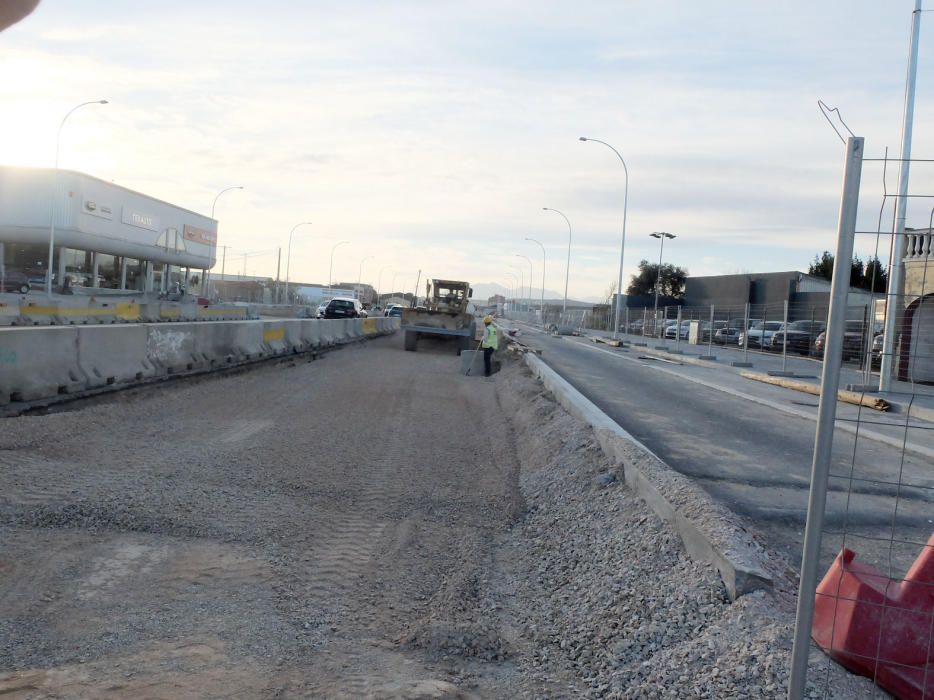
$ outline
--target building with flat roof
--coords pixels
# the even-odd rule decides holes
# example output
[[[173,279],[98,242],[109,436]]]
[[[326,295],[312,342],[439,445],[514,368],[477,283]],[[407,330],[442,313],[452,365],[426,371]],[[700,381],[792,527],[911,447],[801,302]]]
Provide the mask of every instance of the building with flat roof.
[[[200,271],[200,279],[216,262],[217,220],[77,171],[0,166],[0,291],[22,291],[23,285],[36,289],[45,287],[48,271],[50,232],[54,220],[54,252],[51,270],[54,290],[61,291],[84,287],[115,290],[168,291],[188,284],[195,275],[191,271]]]

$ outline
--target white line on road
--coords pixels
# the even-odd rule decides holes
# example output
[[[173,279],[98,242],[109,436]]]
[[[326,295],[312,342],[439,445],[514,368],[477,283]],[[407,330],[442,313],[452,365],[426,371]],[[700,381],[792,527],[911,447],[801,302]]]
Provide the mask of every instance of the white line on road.
[[[696,384],[794,416],[814,422],[817,416],[810,412],[790,407],[737,390],[683,374],[655,365],[648,365],[626,356],[606,349],[593,346],[580,341],[571,341],[577,345],[598,352],[604,353],[612,357],[644,367],[650,367],[655,370]],[[905,443],[902,438],[892,437],[860,427],[838,419],[836,425],[839,430],[897,448],[902,449],[927,458],[934,458],[934,449],[911,443]]]

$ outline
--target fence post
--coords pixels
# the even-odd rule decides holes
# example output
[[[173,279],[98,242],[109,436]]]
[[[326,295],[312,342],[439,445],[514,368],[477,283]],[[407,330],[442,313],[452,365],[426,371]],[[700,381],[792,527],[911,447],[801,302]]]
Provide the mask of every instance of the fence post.
[[[788,328],[788,302],[787,298],[784,302],[783,327],[783,346],[782,371],[783,373],[787,372],[787,354],[788,334],[787,336]]]
[[[814,599],[819,571],[820,546],[823,528],[834,431],[849,281],[849,271],[852,258],[858,202],[864,139],[860,137],[848,137],[846,145],[846,158],[838,225],[837,246],[831,292],[829,315],[825,338],[825,346],[818,414],[798,597],[790,679],[788,695],[789,700],[800,700],[805,693],[811,632],[813,621]]]
[[[628,306],[626,307],[625,322],[624,334],[628,339],[630,324],[630,310]]]
[[[677,323],[675,335],[676,337],[676,352],[680,353],[681,328],[683,315],[682,314],[682,308],[683,308],[680,304],[677,308],[677,318],[676,323]]]
[[[706,356],[703,356],[699,359],[710,360],[715,360],[716,358],[712,352],[713,341],[715,330],[714,326],[715,308],[711,303],[710,308],[708,336],[708,352]]]

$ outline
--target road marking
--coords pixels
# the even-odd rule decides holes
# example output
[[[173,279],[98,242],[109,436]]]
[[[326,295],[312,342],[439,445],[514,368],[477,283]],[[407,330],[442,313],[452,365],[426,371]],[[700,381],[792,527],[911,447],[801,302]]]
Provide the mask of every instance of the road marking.
[[[616,358],[644,367],[650,367],[665,374],[684,380],[764,406],[780,412],[815,422],[817,417],[812,413],[787,406],[740,391],[673,371],[660,366],[644,364],[624,355],[581,342],[575,342],[577,346],[604,353]],[[904,449],[917,455],[934,459],[934,450],[924,446],[906,442],[901,438],[889,436],[851,424],[837,417],[836,428],[844,432],[900,449]]]

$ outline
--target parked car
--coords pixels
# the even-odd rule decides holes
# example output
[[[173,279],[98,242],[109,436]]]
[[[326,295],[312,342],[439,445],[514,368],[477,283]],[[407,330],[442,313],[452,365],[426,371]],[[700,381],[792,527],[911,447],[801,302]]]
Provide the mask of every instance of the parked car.
[[[749,348],[760,347],[765,347],[769,342],[773,334],[784,329],[784,322],[760,322],[751,327],[747,333],[741,333],[738,337],[738,344],[742,346],[745,343]]]
[[[804,355],[809,355],[816,336],[825,330],[825,324],[821,322],[805,320],[790,323],[787,329],[773,333],[766,347],[771,351],[782,352],[787,336],[787,350]]]
[[[714,343],[725,345],[734,345],[738,344],[738,339],[742,332],[740,328],[730,326],[716,330],[714,336]]]
[[[842,354],[843,361],[857,359],[863,356],[866,339],[866,325],[861,321],[845,321]],[[815,354],[822,357],[825,349],[826,336],[826,332],[821,332],[815,340],[814,347]]]
[[[362,305],[359,300],[351,298],[334,298],[328,302],[323,314],[324,319],[353,318],[361,317]]]
[[[880,333],[874,337],[872,343],[870,351],[871,362],[873,367],[877,367],[881,366],[881,363],[883,351],[883,345],[884,335]]]
[[[678,325],[677,321],[665,328],[665,339],[676,339],[676,333],[680,334],[680,339],[684,340],[688,339],[690,325],[690,321],[682,321],[680,328],[680,332],[677,331]]]
[[[29,293],[30,287],[30,280],[27,275],[17,270],[8,269],[0,280],[0,291],[7,292],[13,292],[23,294]]]

